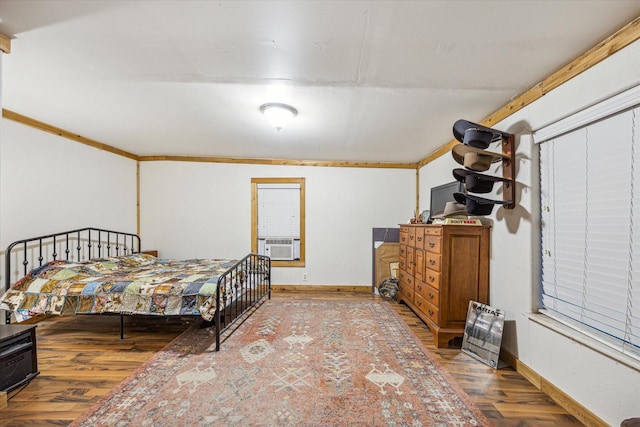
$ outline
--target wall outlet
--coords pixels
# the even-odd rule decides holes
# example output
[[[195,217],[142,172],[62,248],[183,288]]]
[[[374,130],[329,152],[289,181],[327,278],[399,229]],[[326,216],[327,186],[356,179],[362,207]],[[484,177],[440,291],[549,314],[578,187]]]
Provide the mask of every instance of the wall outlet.
[[[303,273],[302,278],[303,281],[307,281],[308,279],[307,273],[305,273],[307,272]]]

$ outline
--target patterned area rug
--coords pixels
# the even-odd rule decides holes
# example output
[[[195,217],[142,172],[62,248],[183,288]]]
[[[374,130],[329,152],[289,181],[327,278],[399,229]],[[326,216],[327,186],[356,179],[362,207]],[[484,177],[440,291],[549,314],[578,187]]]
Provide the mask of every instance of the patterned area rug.
[[[483,426],[491,424],[412,333],[387,302],[294,301],[290,302],[267,301],[223,343],[221,352],[215,354],[212,330],[190,328],[141,367],[87,413],[74,422],[72,426],[396,426]]]

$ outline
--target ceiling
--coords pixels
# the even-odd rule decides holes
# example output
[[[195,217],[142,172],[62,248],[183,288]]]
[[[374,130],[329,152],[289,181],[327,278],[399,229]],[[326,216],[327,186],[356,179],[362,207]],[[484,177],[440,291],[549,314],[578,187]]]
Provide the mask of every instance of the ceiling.
[[[2,57],[3,108],[140,156],[163,155],[362,162],[417,162],[452,140],[452,124],[459,118],[479,122],[640,15],[639,0],[446,1],[56,1],[0,0],[0,33],[11,38],[11,53]],[[279,132],[270,127],[258,109],[265,102],[291,103],[300,112],[293,122]]]

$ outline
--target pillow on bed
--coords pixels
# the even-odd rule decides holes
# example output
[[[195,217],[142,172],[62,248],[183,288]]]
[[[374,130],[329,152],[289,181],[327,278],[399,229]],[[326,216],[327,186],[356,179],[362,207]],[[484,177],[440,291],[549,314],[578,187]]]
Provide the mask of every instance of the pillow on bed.
[[[115,258],[128,267],[132,267],[152,265],[158,261],[158,258],[152,255],[141,253],[137,253],[129,255]]]
[[[83,264],[83,269],[95,275],[101,276],[107,274],[111,274],[120,271],[135,269],[155,264],[159,260],[155,257],[147,254],[133,254],[124,256],[94,259]]]

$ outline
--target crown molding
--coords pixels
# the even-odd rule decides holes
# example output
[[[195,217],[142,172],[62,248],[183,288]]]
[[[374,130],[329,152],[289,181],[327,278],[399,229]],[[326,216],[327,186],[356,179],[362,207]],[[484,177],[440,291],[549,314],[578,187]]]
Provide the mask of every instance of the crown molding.
[[[259,158],[221,157],[199,156],[185,156],[163,155],[157,155],[155,156],[139,156],[139,161],[168,161],[218,163],[252,164],[265,165],[300,166],[328,167],[371,168],[406,169],[417,169],[417,163],[396,163],[374,162],[336,161],[310,160],[269,159]]]
[[[168,161],[191,162],[218,163],[247,164],[266,165],[301,166],[329,167],[362,168],[405,169],[417,169],[417,163],[396,163],[374,162],[339,161],[307,160],[274,159],[229,157],[195,156],[156,155],[150,156],[140,156],[76,134],[72,132],[59,128],[7,109],[2,109],[2,117],[22,124],[105,151],[141,162],[152,161]]]

